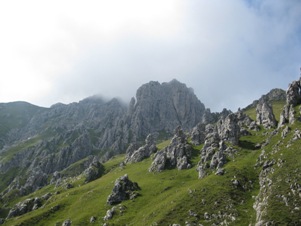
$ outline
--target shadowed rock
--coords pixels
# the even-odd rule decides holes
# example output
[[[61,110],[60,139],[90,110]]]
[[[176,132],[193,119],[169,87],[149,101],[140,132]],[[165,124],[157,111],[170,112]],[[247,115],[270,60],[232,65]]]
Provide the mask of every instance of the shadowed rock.
[[[133,199],[137,197],[139,193],[135,192],[141,189],[140,188],[136,182],[134,182],[130,181],[127,174],[125,174],[125,175],[119,178],[115,181],[114,187],[111,194],[108,196],[107,203],[111,205],[117,204],[125,200]]]
[[[188,144],[186,136],[183,131],[180,127],[178,127],[175,132],[175,134],[171,141],[171,143],[167,147],[156,153],[156,154],[150,168],[149,169],[150,172],[159,172],[165,169],[169,168],[173,168],[177,167],[180,170],[190,168],[191,166],[189,162],[191,156],[191,152],[192,148],[190,144]]]
[[[156,152],[157,150],[157,148],[154,140],[154,136],[151,134],[149,134],[146,139],[145,142],[146,144],[138,149],[139,150],[129,151],[125,159],[125,163],[132,163],[139,162],[146,158],[148,158],[151,154]]]
[[[274,128],[275,128],[277,123],[274,115],[273,112],[272,106],[264,99],[263,100],[259,102],[256,108],[256,121],[258,125],[263,125],[263,127],[267,129]]]

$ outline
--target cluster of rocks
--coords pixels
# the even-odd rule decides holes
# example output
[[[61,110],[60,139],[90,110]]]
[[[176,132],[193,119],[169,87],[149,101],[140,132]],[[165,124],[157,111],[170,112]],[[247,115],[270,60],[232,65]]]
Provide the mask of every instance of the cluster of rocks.
[[[44,201],[48,200],[52,195],[51,193],[47,193],[41,197],[31,198],[32,199],[27,199],[24,201],[17,203],[9,212],[7,218],[8,219],[18,216],[20,216],[27,213],[37,209],[41,207],[43,202]]]
[[[268,101],[264,98],[262,98],[257,105],[256,110],[256,121],[258,125],[263,125],[263,127],[267,129],[274,128],[277,126],[277,122],[273,113],[273,111],[272,107]]]
[[[146,158],[151,157],[149,156],[157,151],[157,149],[154,137],[152,134],[149,134],[145,140],[145,145],[136,150],[135,147],[135,145],[131,144],[127,150],[125,159],[125,163],[132,163],[139,162]]]
[[[258,131],[260,129],[259,127],[254,120],[253,120],[241,110],[239,108],[239,110],[236,114],[238,120],[238,124],[240,127],[240,135],[242,136],[249,135],[251,134],[247,131],[249,130]]]
[[[85,182],[87,183],[97,179],[102,176],[102,175],[104,172],[104,167],[99,161],[97,157],[94,157],[92,162],[89,166],[83,173],[85,177]]]
[[[207,169],[216,170],[216,174],[221,175],[224,173],[223,166],[226,162],[226,155],[233,155],[233,153],[237,151],[230,147],[227,147],[226,142],[228,142],[233,145],[237,145],[239,141],[240,133],[240,127],[238,124],[238,118],[236,114],[230,114],[223,119],[221,119],[214,125],[209,123],[205,128],[205,133],[206,135],[204,145],[201,151],[201,159],[198,164],[197,169],[200,179],[205,177],[207,173]]]
[[[123,215],[124,211],[125,213],[126,207],[126,206],[120,204],[117,206],[113,206],[111,209],[107,210],[106,214],[103,218],[104,222],[105,221],[112,219],[114,215]]]
[[[295,112],[294,107],[301,103],[301,77],[299,80],[295,81],[292,82],[289,86],[286,92],[286,103],[280,116],[279,126],[281,126],[285,124],[286,123],[290,123],[290,124],[294,123],[295,119]]]
[[[191,156],[192,146],[187,142],[187,138],[181,127],[177,127],[175,134],[170,143],[167,147],[157,152],[149,169],[150,172],[159,172],[165,169],[172,168],[178,168],[179,170],[191,168],[191,164],[189,162]]]
[[[130,181],[127,174],[123,175],[125,176],[122,176],[116,180],[111,194],[109,195],[107,199],[107,203],[110,205],[118,204],[125,200],[133,199],[137,197],[140,194],[136,192],[141,189],[140,188],[136,182],[132,182],[131,179]]]

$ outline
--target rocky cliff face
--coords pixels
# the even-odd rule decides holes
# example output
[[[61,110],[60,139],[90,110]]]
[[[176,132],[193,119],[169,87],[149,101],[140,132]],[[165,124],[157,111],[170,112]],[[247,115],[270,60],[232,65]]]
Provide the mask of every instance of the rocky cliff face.
[[[144,85],[139,88],[136,95],[136,101],[132,100],[130,108],[131,119],[130,128],[138,139],[142,137],[145,137],[150,133],[157,131],[165,131],[171,133],[177,126],[181,126],[184,129],[189,129],[193,127],[198,123],[203,121],[205,116],[205,106],[197,98],[191,89],[188,89],[185,84],[180,83],[176,80],[173,80],[168,83],[151,82]]]
[[[288,123],[293,124],[295,121],[295,113],[294,107],[300,104],[301,102],[301,78],[297,81],[293,81],[289,86],[286,92],[286,103],[280,116],[279,126],[281,126],[288,122]]]
[[[149,133],[169,134],[179,125],[188,130],[200,122],[212,120],[212,115],[197,98],[191,90],[184,84],[174,80],[168,83],[151,82],[142,86],[137,90],[136,99],[132,99],[128,107],[117,99],[106,101],[97,96],[87,98],[77,103],[72,103],[67,105],[58,103],[48,108],[41,108],[25,103],[20,103],[0,106],[0,125],[0,162],[0,172],[4,175],[15,170],[17,174],[10,177],[0,189],[8,187],[4,192],[6,194],[15,189],[19,190],[21,194],[27,194],[47,184],[49,176],[56,172],[60,172],[72,164],[91,155],[95,154],[106,160],[119,153],[124,153],[130,143],[141,144]],[[151,153],[143,153],[148,156],[156,150],[154,144],[150,144]],[[5,125],[5,121],[15,123]]]

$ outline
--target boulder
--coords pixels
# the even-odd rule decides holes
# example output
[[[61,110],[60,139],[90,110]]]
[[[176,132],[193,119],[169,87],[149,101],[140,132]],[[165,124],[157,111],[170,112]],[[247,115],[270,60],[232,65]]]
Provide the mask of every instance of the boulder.
[[[96,221],[96,217],[92,216],[90,219],[90,223],[95,223]]]
[[[40,207],[41,207],[42,203],[40,198],[36,197],[36,198],[27,199],[24,201],[18,203],[10,210],[8,214],[7,219],[22,215],[37,209]]]
[[[286,104],[283,109],[280,116],[279,126],[283,126],[284,124],[289,123],[291,124],[294,123],[295,119],[295,112],[294,107],[300,104],[301,104],[301,77],[300,80],[296,81],[293,81],[289,86],[286,92]]]
[[[177,168],[180,170],[190,168],[191,166],[189,163],[191,155],[191,152],[192,148],[190,144],[188,144],[186,136],[181,128],[182,127],[177,127],[175,134],[170,143],[167,147],[156,153],[156,154],[150,168],[149,169],[150,172],[159,172],[165,169],[178,167]]]
[[[131,149],[126,156],[125,161],[125,163],[133,163],[142,161],[144,159],[149,157],[149,156],[157,151],[157,149],[154,137],[152,134],[149,134],[146,139],[145,141],[145,145],[141,147],[137,150],[132,151]]]
[[[289,86],[286,93],[287,97],[286,102],[287,100],[287,105],[292,105],[293,107],[296,106],[301,103],[301,87],[300,80],[296,80],[298,81],[293,81]]]
[[[122,201],[136,198],[138,195],[138,193],[136,191],[140,190],[140,188],[136,182],[132,182],[131,179],[130,181],[127,174],[123,175],[125,176],[122,176],[116,180],[111,194],[108,196],[107,203],[111,205],[117,204],[122,202]]]
[[[105,221],[112,219],[114,214],[115,214],[115,211],[116,207],[115,206],[111,208],[112,209],[107,210],[106,214],[103,219]]]
[[[205,127],[206,127],[204,123],[200,123],[195,127],[193,128],[190,137],[191,135],[191,143],[194,145],[199,145],[203,143],[204,143],[205,139],[205,135],[206,135],[205,131]]]
[[[97,179],[102,176],[102,175],[104,172],[104,167],[99,161],[96,157],[94,157],[92,162],[86,170],[84,171],[85,181],[87,183]]]
[[[69,219],[68,219],[64,221],[62,225],[63,226],[71,226],[72,225],[72,221]]]
[[[261,102],[260,100],[256,108],[256,121],[258,125],[263,125],[263,127],[267,129],[274,128],[275,128],[277,123],[274,115],[273,112],[272,106],[268,103],[266,99],[263,98]]]
[[[222,119],[217,122],[217,128],[218,134],[221,140],[224,140],[229,142],[233,144],[233,145],[237,145],[239,141],[240,133],[240,127],[238,124],[238,119],[236,114],[230,114],[224,119]]]

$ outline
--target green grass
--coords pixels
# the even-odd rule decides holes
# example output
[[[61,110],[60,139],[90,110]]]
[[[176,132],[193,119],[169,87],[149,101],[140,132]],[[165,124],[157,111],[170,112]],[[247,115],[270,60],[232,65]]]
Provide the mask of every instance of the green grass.
[[[213,173],[201,180],[198,179],[198,175],[196,171],[196,165],[199,160],[199,151],[202,146],[194,147],[192,158],[193,168],[180,171],[176,169],[166,170],[160,173],[151,173],[147,171],[151,164],[151,158],[146,159],[140,163],[130,164],[123,167],[118,166],[124,159],[124,155],[115,156],[104,164],[105,169],[107,174],[92,182],[84,185],[83,180],[74,180],[74,188],[66,190],[62,187],[57,188],[50,186],[44,188],[27,197],[40,196],[48,192],[54,193],[60,190],[60,194],[55,195],[45,204],[44,208],[39,209],[14,219],[9,220],[5,225],[53,225],[57,224],[61,225],[64,220],[70,218],[74,225],[87,225],[91,216],[97,217],[96,225],[103,224],[103,218],[110,206],[106,204],[107,197],[111,193],[115,180],[126,173],[131,180],[137,182],[141,188],[139,197],[134,200],[125,201],[121,204],[127,207],[123,215],[118,214],[109,221],[109,225],[151,225],[156,223],[159,225],[166,225],[174,223],[184,224],[185,221],[201,223],[205,225],[210,225],[216,221],[207,222],[203,217],[205,212],[212,214],[217,214],[221,211],[227,210],[227,214],[232,214],[236,218],[235,225],[241,225],[245,222],[255,222],[255,213],[251,206],[253,202],[252,197],[258,190],[257,181],[256,183],[258,172],[253,168],[259,151],[241,149],[234,160],[225,165],[226,174],[223,176],[217,176]],[[235,176],[247,189],[234,188],[231,181]],[[189,216],[189,209],[196,213],[199,217]],[[163,148],[170,142],[167,141],[158,145],[158,147]],[[247,138],[252,143],[255,136]],[[60,209],[55,211],[55,206]],[[249,184],[250,180],[254,184]],[[229,208],[229,205],[234,207]]]
[[[296,141],[289,146],[295,128],[301,128],[301,123],[297,122],[291,126],[292,131],[282,140],[280,130],[276,136],[271,136],[272,130],[251,131],[251,135],[241,137],[235,157],[230,159],[224,167],[226,173],[222,176],[215,175],[213,171],[206,177],[200,180],[196,171],[196,166],[200,158],[199,154],[202,145],[194,146],[191,160],[192,168],[180,171],[176,169],[166,170],[160,173],[150,173],[148,170],[151,164],[151,157],[140,162],[120,167],[120,163],[124,161],[125,155],[117,155],[104,164],[106,174],[92,182],[85,184],[81,177],[70,179],[70,183],[74,184],[74,188],[67,190],[63,187],[48,186],[28,196],[22,198],[41,196],[46,193],[60,191],[45,203],[44,207],[19,217],[7,221],[4,225],[61,225],[64,220],[71,219],[74,225],[88,225],[91,215],[97,218],[95,225],[102,225],[107,210],[111,208],[106,202],[108,196],[111,192],[116,179],[125,174],[133,181],[138,183],[141,188],[139,192],[140,196],[133,200],[129,200],[122,203],[126,208],[123,214],[116,214],[112,219],[108,221],[109,225],[170,225],[176,223],[184,225],[186,221],[206,225],[218,224],[225,219],[229,225],[255,225],[256,219],[256,213],[253,207],[255,201],[254,197],[260,193],[259,176],[263,165],[255,167],[262,149],[256,149],[255,144],[264,142],[270,136],[269,144],[264,147],[266,155],[266,160],[284,160],[283,167],[279,167],[275,163],[273,173],[269,175],[273,182],[269,192],[268,208],[264,219],[273,221],[275,225],[300,225],[300,211],[294,210],[292,206],[301,207],[301,202],[300,198],[291,194],[290,185],[295,183],[301,185],[301,154],[300,141]],[[209,221],[203,218],[205,213],[216,216],[225,214],[230,217],[223,219],[213,219]],[[279,195],[288,196],[290,206],[286,206],[282,199],[278,199]],[[171,141],[167,140],[157,145],[159,150],[167,146]],[[280,102],[278,106],[274,105],[275,112],[280,111]],[[238,180],[240,185],[236,187],[231,181]],[[18,198],[9,204],[11,206],[22,199]],[[189,210],[198,215],[196,217],[189,215]],[[275,152],[276,144],[280,150]],[[82,164],[78,162],[74,166]],[[283,142],[278,144],[279,140]]]
[[[27,148],[35,146],[39,141],[40,143],[42,139],[40,136],[36,136],[36,137],[31,138],[18,144],[19,145],[14,146],[11,148],[0,154],[0,163],[4,164],[11,160],[16,154],[22,151],[26,151]]]

